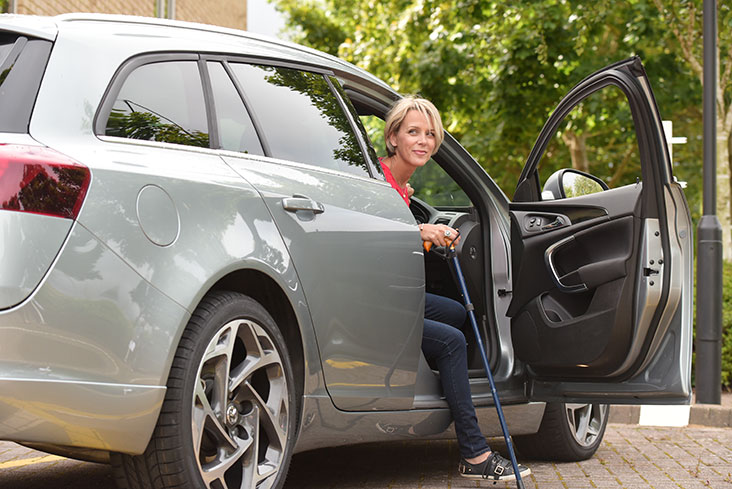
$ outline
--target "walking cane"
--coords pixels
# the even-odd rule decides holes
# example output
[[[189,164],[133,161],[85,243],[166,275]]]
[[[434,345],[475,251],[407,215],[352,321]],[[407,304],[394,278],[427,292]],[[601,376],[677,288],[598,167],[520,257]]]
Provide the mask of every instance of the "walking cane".
[[[458,235],[445,247],[446,251],[446,259],[451,263],[458,281],[460,289],[464,302],[483,362],[490,386],[492,395],[510,457],[516,478],[517,489],[524,489],[524,485],[519,470],[512,442],[508,430],[500,401],[479,330],[475,316],[474,307],[470,299],[466,284],[455,249],[455,242],[459,236],[459,231]],[[426,252],[430,251],[432,243],[426,241],[424,245]]]

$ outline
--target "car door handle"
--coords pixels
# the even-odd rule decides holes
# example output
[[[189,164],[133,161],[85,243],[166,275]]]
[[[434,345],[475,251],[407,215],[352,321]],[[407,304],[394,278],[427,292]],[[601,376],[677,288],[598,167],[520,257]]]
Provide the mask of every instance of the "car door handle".
[[[289,212],[308,211],[317,214],[323,213],[325,209],[322,204],[304,195],[296,194],[291,197],[282,199],[283,208]]]
[[[561,227],[565,225],[565,222],[562,217],[557,216],[553,222],[543,225],[541,228],[542,231],[546,231],[554,229]]]
[[[554,253],[561,248],[572,243],[575,239],[574,234],[553,244],[546,249],[544,257],[546,265],[549,268],[551,277],[558,288],[561,291],[569,293],[580,292],[588,289],[587,285],[583,283],[569,285],[565,285],[562,281],[558,273],[557,268],[554,262]]]

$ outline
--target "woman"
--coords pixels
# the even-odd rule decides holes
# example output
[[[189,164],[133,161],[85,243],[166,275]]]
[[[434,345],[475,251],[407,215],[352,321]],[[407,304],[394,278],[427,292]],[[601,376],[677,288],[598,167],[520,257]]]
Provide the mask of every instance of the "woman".
[[[460,330],[466,318],[465,308],[459,303],[451,299],[427,293],[425,304],[425,320],[422,344],[422,351],[427,359],[437,363],[444,394],[448,402],[455,425],[461,457],[458,470],[462,476],[475,479],[514,480],[515,476],[511,462],[491,450],[480,430],[472,401],[467,369],[467,353],[465,337]],[[437,151],[443,140],[443,127],[439,113],[432,103],[422,98],[406,97],[395,103],[387,115],[384,133],[388,156],[379,160],[386,179],[408,204],[413,191],[408,182],[414,171],[423,166]],[[445,225],[427,223],[418,225],[422,240],[437,246],[444,246],[457,235],[457,231]],[[529,468],[518,466],[522,476],[530,474]]]

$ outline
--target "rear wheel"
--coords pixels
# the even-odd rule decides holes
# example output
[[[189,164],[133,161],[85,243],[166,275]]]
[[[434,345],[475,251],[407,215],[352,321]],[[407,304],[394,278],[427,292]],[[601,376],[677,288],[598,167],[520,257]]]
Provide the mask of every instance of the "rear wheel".
[[[116,454],[111,457],[120,488],[139,489],[143,488],[272,489],[283,486],[289,464],[295,437],[296,406],[293,375],[284,339],[270,315],[259,303],[244,295],[231,292],[216,292],[206,296],[194,313],[182,337],[171,369],[166,396],[155,431],[145,453],[139,456]]]
[[[538,432],[532,435],[526,435],[513,437],[515,443],[521,454],[527,457],[538,459],[560,461],[579,461],[591,458],[598,448],[602,440],[609,416],[609,406],[604,404],[596,404],[548,403]]]

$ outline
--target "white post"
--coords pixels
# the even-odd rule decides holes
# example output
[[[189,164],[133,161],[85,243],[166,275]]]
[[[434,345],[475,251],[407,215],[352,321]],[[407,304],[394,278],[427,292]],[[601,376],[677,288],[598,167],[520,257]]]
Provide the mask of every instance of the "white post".
[[[664,132],[666,137],[667,145],[672,166],[673,166],[673,144],[687,144],[687,137],[672,137],[673,129],[673,125],[672,121],[664,120],[666,121],[662,121]]]

